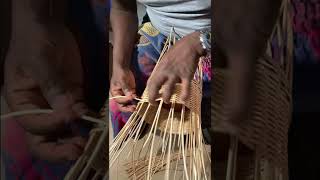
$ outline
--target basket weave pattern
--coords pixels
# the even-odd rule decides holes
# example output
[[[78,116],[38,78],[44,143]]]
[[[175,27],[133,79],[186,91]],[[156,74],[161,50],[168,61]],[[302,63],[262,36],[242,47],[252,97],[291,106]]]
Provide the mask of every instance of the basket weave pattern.
[[[287,173],[287,136],[291,115],[291,104],[292,100],[291,96],[292,72],[292,38],[290,14],[288,13],[289,1],[283,0],[282,12],[278,22],[268,44],[265,55],[258,59],[256,66],[255,93],[255,101],[250,113],[250,118],[240,124],[239,140],[251,149],[255,151],[256,158],[270,161],[274,167],[280,168],[285,177]],[[213,84],[214,90],[211,106],[212,122],[213,131],[216,125],[219,125],[220,121],[225,118],[223,112],[223,107],[225,87],[225,82],[228,77],[228,70],[220,69],[214,68]],[[278,40],[278,45],[282,48],[283,52],[277,61],[272,55],[271,40]]]

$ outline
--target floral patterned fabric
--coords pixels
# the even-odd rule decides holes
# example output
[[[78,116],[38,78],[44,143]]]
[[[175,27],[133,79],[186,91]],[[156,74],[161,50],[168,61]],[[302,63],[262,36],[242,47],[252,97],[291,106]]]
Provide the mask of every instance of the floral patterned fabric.
[[[311,64],[320,63],[320,0],[292,0],[293,20],[294,42],[295,47],[294,52],[295,63],[300,64]]]

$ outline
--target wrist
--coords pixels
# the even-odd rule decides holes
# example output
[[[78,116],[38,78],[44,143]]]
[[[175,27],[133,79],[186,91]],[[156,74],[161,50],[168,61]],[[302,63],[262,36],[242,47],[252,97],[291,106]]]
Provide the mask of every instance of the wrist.
[[[130,65],[128,63],[120,62],[113,62],[112,67],[113,67],[113,71],[126,71],[130,70]]]
[[[115,49],[126,49],[124,48],[119,48],[115,47],[113,48],[112,67],[115,69],[129,69],[130,67],[131,62],[130,59],[131,61],[131,56],[128,56],[127,53],[130,53],[131,55],[131,51],[126,53],[127,52],[122,51],[118,51]]]
[[[199,56],[203,56],[206,55],[206,50],[204,49],[200,40],[200,35],[202,34],[198,31],[194,32],[191,35],[192,38],[194,43],[192,43],[193,47]]]
[[[201,44],[202,48],[207,52],[205,53],[211,53],[211,33],[210,29],[204,29],[199,31],[200,33],[199,37]]]

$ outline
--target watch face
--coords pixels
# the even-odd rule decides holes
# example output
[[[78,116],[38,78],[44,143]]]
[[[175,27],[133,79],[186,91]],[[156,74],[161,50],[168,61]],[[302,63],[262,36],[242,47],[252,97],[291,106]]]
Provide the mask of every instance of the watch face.
[[[202,43],[203,48],[208,51],[212,50],[211,49],[211,33],[207,31],[208,32],[201,32],[200,39],[200,40]]]

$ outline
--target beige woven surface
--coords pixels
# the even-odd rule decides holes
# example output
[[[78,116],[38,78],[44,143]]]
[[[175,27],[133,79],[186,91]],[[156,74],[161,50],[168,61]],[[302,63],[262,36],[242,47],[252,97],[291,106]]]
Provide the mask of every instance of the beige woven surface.
[[[194,80],[191,82],[190,93],[193,94],[189,96],[187,100],[184,104],[187,108],[196,113],[199,114],[201,113],[201,104],[202,92],[202,88],[199,82],[198,82]],[[173,102],[174,101],[179,104],[183,104],[183,102],[181,100],[181,90],[182,92],[181,83],[180,85],[179,83],[175,85],[175,89],[170,100],[170,102]],[[145,90],[141,98],[143,102],[148,102],[148,97],[149,99],[148,93],[148,89],[145,89]],[[165,87],[165,86],[163,86],[160,90],[160,95]]]
[[[198,82],[192,80],[190,94],[189,98],[184,104],[186,107],[184,118],[184,134],[192,132],[194,129],[190,125],[190,120],[192,124],[196,124],[192,121],[201,121],[198,117],[200,117],[201,113],[201,103],[202,91],[200,86]],[[181,95],[181,84],[176,84],[176,86],[172,96],[170,102],[175,102],[175,111],[173,119],[173,133],[177,134],[182,130],[179,130],[179,125],[181,121],[181,110],[182,106]],[[159,120],[158,124],[158,128],[163,131],[165,130],[170,110],[169,105],[168,108],[162,108],[161,111]],[[158,110],[156,106],[149,107],[149,113],[147,113],[146,121],[148,124],[152,124],[156,114],[157,110]],[[142,110],[139,112],[142,117],[148,106],[148,93],[147,88],[142,95],[141,102],[146,102],[142,104]],[[160,92],[166,87],[161,88]]]
[[[280,167],[285,175],[287,174],[287,135],[289,124],[291,117],[291,106],[292,60],[292,37],[290,16],[288,8],[290,1],[284,0],[283,12],[276,27],[271,39],[278,38],[278,43],[284,50],[279,60],[273,59],[271,51],[271,44],[269,41],[265,55],[259,59],[256,65],[256,71],[255,88],[256,96],[255,102],[250,114],[250,118],[240,124],[240,129],[239,140],[244,144],[256,152],[256,158],[267,160],[275,167]],[[213,129],[219,125],[220,121],[224,119],[223,111],[223,107],[225,87],[225,83],[228,79],[228,71],[221,69],[214,69],[213,82],[214,91],[212,99],[211,111],[212,117],[212,125]]]

